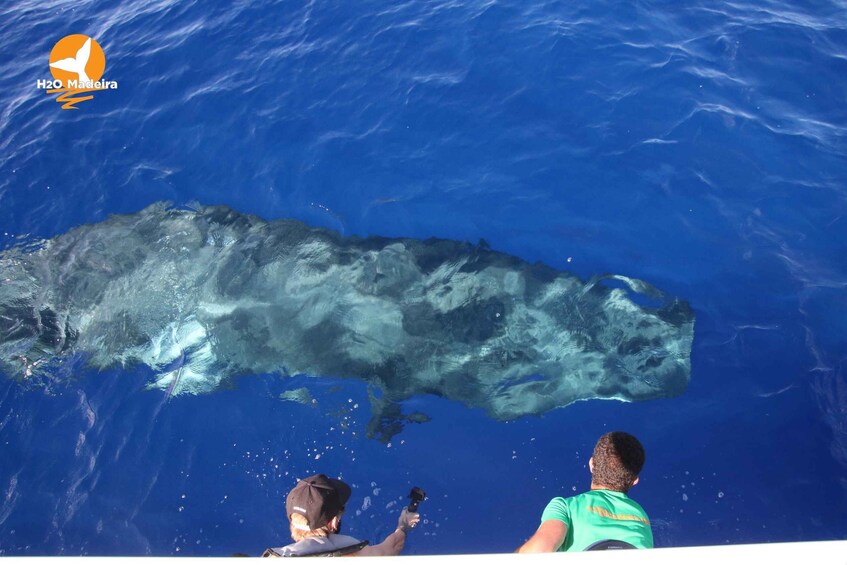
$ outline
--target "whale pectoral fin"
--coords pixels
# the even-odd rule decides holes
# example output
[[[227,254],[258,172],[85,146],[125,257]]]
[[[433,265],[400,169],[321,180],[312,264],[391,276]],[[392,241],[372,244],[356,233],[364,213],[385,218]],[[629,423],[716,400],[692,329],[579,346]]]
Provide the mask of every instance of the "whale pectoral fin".
[[[388,444],[392,438],[402,432],[407,423],[424,423],[430,421],[431,417],[417,410],[408,415],[404,414],[399,403],[384,396],[378,398],[369,390],[372,417],[368,423],[367,430],[367,438],[375,439],[384,444]]]
[[[370,439],[375,439],[381,443],[388,444],[394,436],[402,432],[404,427],[404,423],[402,418],[394,418],[385,413],[374,413],[371,419],[368,423],[367,430],[367,437]]]
[[[368,438],[375,439],[386,445],[393,436],[401,432],[403,428],[403,426],[399,419],[402,415],[399,404],[387,398],[386,393],[380,389],[375,387],[368,387],[368,394],[372,417],[368,423],[366,433]]]

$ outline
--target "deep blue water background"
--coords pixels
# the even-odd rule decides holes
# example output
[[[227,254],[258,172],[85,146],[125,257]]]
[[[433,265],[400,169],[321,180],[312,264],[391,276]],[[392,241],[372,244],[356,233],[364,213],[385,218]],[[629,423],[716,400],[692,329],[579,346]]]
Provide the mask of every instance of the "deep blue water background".
[[[253,554],[288,539],[281,501],[297,478],[316,472],[341,475],[355,486],[344,529],[375,542],[392,530],[403,498],[414,483],[431,495],[422,508],[426,521],[407,544],[407,553],[511,551],[533,532],[548,499],[588,488],[587,459],[598,435],[619,428],[639,435],[649,452],[641,483],[631,493],[652,516],[657,546],[847,538],[847,23],[844,2],[494,2],[10,2],[0,8],[0,248],[53,235],[161,200],[223,204],[267,218],[290,217],[350,234],[487,240],[492,248],[586,276],[608,272],[642,278],[690,302],[697,313],[690,388],[681,398],[634,404],[594,400],[510,423],[494,422],[479,411],[433,397],[413,398],[403,408],[426,412],[433,421],[408,427],[387,446],[363,437],[369,413],[365,384],[339,379],[244,377],[231,388],[208,396],[172,398],[142,388],[151,376],[146,368],[93,372],[82,367],[42,389],[0,379],[0,554]],[[49,76],[48,55],[55,41],[70,33],[90,34],[107,52],[106,77],[120,86],[67,112],[34,85]],[[302,386],[311,387],[317,406],[279,401],[278,393]]]

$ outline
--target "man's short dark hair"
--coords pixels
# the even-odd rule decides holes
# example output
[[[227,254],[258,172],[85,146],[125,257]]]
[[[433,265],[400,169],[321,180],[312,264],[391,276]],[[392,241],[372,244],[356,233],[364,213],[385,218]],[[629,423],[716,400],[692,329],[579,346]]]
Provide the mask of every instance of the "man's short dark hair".
[[[633,485],[643,467],[645,460],[645,453],[642,445],[635,437],[625,432],[609,432],[601,437],[594,448],[592,481],[616,491],[626,493]]]

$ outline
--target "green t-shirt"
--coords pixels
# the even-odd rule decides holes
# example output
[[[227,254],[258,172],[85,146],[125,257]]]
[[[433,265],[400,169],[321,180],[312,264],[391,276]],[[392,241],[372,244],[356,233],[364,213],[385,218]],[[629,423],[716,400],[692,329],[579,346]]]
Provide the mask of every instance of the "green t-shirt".
[[[643,508],[636,502],[623,493],[609,490],[593,490],[567,499],[559,497],[553,499],[546,507],[541,518],[542,522],[553,519],[563,522],[567,527],[566,539],[558,551],[581,551],[596,542],[609,539],[627,542],[638,548],[653,548],[653,538],[649,520]]]

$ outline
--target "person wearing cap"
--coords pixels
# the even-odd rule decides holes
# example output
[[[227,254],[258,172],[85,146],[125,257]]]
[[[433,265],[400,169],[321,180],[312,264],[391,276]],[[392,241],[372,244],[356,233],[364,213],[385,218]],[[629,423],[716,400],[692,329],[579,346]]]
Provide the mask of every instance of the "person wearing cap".
[[[267,549],[263,557],[313,556],[382,556],[399,555],[405,545],[406,535],[419,523],[419,514],[404,508],[400,515],[397,528],[380,544],[371,546],[366,542],[340,533],[342,514],[351,495],[351,487],[342,481],[319,474],[299,481],[286,498],[286,514],[289,520],[291,536],[295,543],[282,547]]]

